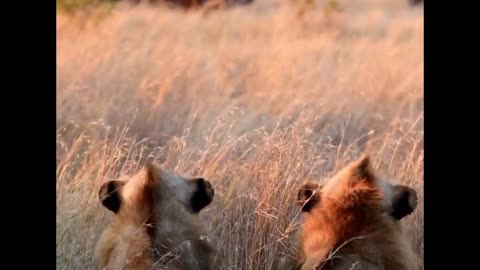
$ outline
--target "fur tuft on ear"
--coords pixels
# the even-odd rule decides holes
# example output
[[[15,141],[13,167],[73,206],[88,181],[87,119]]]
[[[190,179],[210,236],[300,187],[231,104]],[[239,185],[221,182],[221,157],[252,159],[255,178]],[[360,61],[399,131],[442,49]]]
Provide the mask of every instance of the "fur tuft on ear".
[[[319,184],[313,183],[305,183],[299,190],[297,196],[297,203],[303,208],[301,208],[303,212],[308,212],[320,201]]]
[[[118,212],[121,206],[122,201],[121,196],[121,189],[125,183],[123,181],[115,180],[111,180],[104,183],[100,188],[98,194],[100,200],[103,206],[114,213]]]
[[[367,155],[363,155],[363,156],[355,161],[354,161],[352,165],[354,170],[353,174],[356,180],[360,180],[373,181],[375,178],[375,174],[372,166],[370,157]]]
[[[147,162],[144,166],[144,170],[146,174],[146,180],[149,182],[155,181],[158,177],[158,172],[157,168],[153,163],[149,162]]]
[[[417,206],[417,201],[418,199],[416,191],[412,188],[404,185],[394,185],[393,190],[392,208],[390,214],[394,219],[400,220],[414,212]]]

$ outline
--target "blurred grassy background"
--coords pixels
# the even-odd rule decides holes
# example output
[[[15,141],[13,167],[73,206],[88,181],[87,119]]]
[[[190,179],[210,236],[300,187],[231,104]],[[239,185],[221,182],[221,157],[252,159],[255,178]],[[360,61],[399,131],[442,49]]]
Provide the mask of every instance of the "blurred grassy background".
[[[219,243],[218,269],[291,269],[295,254],[295,235],[301,218],[295,199],[299,185],[307,179],[322,179],[365,151],[371,152],[379,172],[397,182],[408,183],[416,188],[420,196],[420,206],[414,215],[406,219],[410,236],[417,251],[423,256],[423,42],[423,7],[411,8],[406,1],[378,0],[337,1],[337,8],[331,9],[325,0],[311,4],[288,1],[258,0],[250,5],[212,12],[206,18],[201,13],[141,5],[134,7],[119,4],[97,7],[98,1],[58,1],[57,32],[57,269],[94,269],[92,253],[98,237],[112,215],[99,205],[96,191],[102,181],[135,171],[148,158],[171,170],[204,176],[213,182],[216,190],[215,202],[203,213]],[[87,12],[64,12],[68,9]]]

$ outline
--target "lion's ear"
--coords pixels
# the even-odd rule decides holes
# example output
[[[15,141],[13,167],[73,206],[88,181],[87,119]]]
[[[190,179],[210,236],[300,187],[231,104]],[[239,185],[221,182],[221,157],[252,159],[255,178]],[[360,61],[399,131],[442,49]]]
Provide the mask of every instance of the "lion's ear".
[[[101,185],[99,190],[98,195],[101,202],[103,206],[114,213],[118,212],[121,206],[122,202],[121,194],[121,190],[125,183],[121,181],[117,180],[110,180]]]
[[[319,184],[311,183],[307,183],[303,185],[302,185],[298,192],[297,197],[297,203],[300,205],[303,212],[309,212],[320,200]]]
[[[396,185],[393,187],[393,191],[392,208],[390,214],[394,219],[400,220],[414,212],[417,206],[417,199],[418,201],[417,192],[413,188],[403,185]]]

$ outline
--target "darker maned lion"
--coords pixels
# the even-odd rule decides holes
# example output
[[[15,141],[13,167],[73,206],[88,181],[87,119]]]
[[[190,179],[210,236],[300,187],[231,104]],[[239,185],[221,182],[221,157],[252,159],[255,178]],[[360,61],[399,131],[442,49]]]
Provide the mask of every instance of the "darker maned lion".
[[[323,184],[311,183],[304,184],[297,194],[300,203],[305,214],[301,237],[300,266],[302,270],[320,269],[325,270],[353,269],[364,270],[419,270],[421,264],[405,234],[400,221],[415,210],[417,205],[417,194],[412,188],[402,185],[393,185],[376,176],[372,168],[369,157],[365,156],[349,164],[334,176]]]

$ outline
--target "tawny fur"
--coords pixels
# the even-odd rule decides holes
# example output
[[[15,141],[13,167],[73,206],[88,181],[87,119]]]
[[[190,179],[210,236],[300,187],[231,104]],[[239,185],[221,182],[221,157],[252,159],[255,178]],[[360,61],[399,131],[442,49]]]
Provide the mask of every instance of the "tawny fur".
[[[303,186],[310,189],[314,188],[313,195],[311,190],[307,192],[300,190],[299,199],[304,194],[313,199],[312,204],[305,210],[305,217],[300,240],[301,245],[300,266],[302,270],[320,269],[325,270],[347,269],[370,270],[415,270],[420,269],[420,262],[413,250],[411,245],[403,231],[401,223],[389,215],[392,198],[392,185],[386,184],[374,174],[369,157],[365,156],[351,163],[339,172],[331,179],[320,186],[312,183]]]
[[[209,242],[207,231],[198,216],[187,211],[178,198],[185,198],[174,193],[179,191],[174,189],[175,184],[167,184],[176,176],[166,173],[152,165],[147,165],[142,171],[133,177],[122,186],[120,191],[122,202],[121,206],[113,218],[112,222],[103,234],[97,246],[96,257],[100,269],[135,269],[139,270],[148,269],[211,269],[211,261],[214,250],[213,244]],[[178,178],[174,181],[183,179]]]

